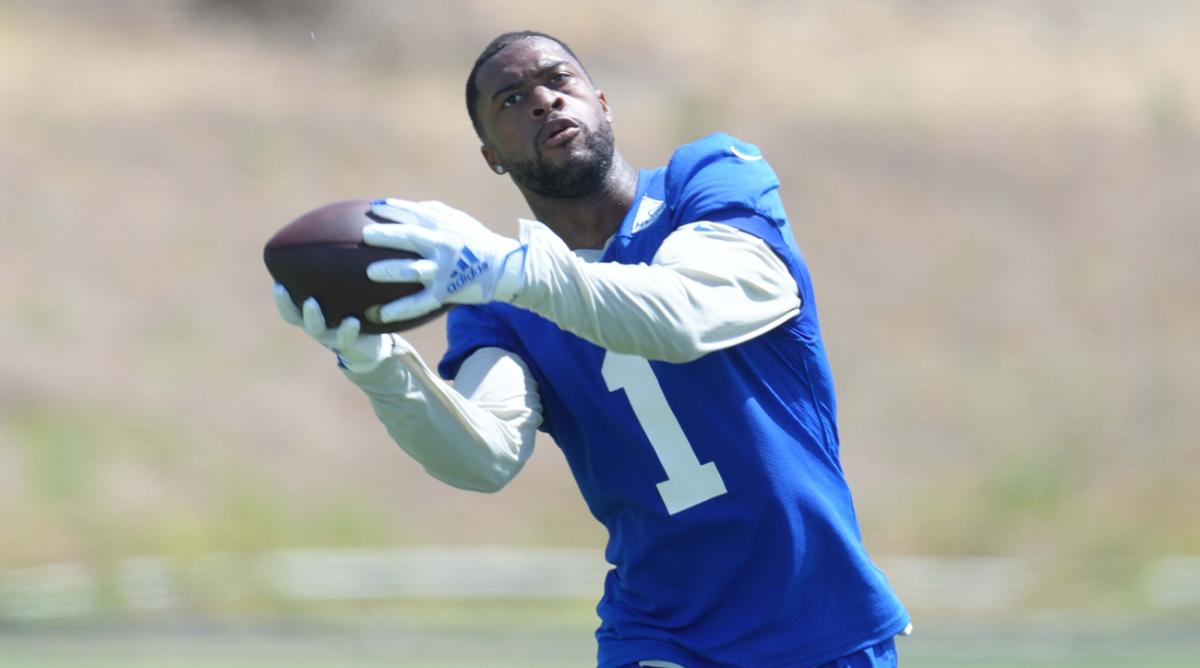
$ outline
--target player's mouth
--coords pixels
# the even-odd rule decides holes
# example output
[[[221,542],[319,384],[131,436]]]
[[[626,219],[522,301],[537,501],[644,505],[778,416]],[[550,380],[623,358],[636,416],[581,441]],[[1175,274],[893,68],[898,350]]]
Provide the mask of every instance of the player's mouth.
[[[565,117],[546,122],[539,133],[539,142],[544,149],[560,146],[570,141],[581,132],[581,127],[574,121]]]

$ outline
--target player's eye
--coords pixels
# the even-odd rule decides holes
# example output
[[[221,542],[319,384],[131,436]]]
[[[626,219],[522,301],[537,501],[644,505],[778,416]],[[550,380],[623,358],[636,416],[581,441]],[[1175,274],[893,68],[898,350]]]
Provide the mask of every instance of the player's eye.
[[[550,82],[558,84],[564,83],[571,78],[571,74],[569,72],[562,71],[554,73],[550,76]]]
[[[519,93],[513,93],[502,100],[500,105],[502,109],[507,109],[519,103],[523,96]]]

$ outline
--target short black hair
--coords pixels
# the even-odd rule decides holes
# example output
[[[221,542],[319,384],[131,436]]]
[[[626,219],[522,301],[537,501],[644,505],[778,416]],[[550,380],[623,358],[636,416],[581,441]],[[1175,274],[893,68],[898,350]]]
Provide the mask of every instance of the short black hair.
[[[521,40],[531,38],[542,38],[555,42],[577,62],[583,69],[583,64],[570,47],[560,39],[545,33],[529,30],[502,33],[495,38],[487,45],[476,59],[467,79],[465,93],[467,110],[473,126],[479,138],[485,140],[484,133],[476,109],[479,93],[475,80],[479,69],[496,54],[510,45]],[[590,81],[590,76],[584,67],[583,73]]]

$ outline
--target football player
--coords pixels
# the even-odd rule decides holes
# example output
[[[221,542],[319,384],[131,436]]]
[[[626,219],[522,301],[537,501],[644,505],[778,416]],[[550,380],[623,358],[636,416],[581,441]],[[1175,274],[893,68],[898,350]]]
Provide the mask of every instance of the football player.
[[[850,492],[840,464],[834,388],[807,266],[795,243],[774,172],[757,147],[722,133],[679,147],[664,168],[634,170],[614,147],[609,101],[565,42],[540,32],[502,34],[484,49],[467,78],[466,101],[488,169],[511,178],[533,212],[514,239],[495,234],[469,215],[438,202],[375,201],[373,213],[400,224],[368,224],[363,239],[373,245],[417,252],[422,259],[381,261],[369,266],[371,280],[422,282],[425,290],[377,309],[382,322],[414,318],[448,303],[462,304],[447,316],[449,347],[435,374],[399,335],[363,335],[353,317],[328,330],[317,302],[296,309],[282,286],[275,286],[280,313],[336,352],[346,377],[364,391],[391,437],[434,477],[459,488],[495,492],[517,473],[532,451],[536,429],[548,433],[561,448],[591,513],[607,528],[609,570],[599,605],[598,666],[784,667],[897,665],[893,637],[910,629],[909,616],[863,546]]]

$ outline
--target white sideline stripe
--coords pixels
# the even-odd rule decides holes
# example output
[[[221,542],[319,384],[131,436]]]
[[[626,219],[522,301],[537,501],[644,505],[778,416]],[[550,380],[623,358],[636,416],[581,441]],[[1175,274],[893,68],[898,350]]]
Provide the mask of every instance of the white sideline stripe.
[[[597,549],[482,547],[424,547],[414,548],[280,550],[249,559],[216,553],[178,562],[150,556],[125,559],[106,574],[84,564],[57,564],[0,571],[0,619],[36,621],[84,617],[117,607],[133,613],[152,614],[186,607],[197,602],[234,602],[257,594],[295,601],[398,600],[408,598],[471,599],[594,599],[599,597],[608,568]],[[1035,585],[1035,569],[1028,560],[1014,557],[941,558],[943,557],[882,557],[878,562],[909,609],[971,612],[1020,611]],[[1169,610],[1200,610],[1200,556],[1174,555],[1149,563],[1144,594],[1153,608]]]
[[[279,552],[259,560],[272,589],[286,598],[313,600],[380,599],[412,597],[462,598],[567,598],[592,596],[601,589],[608,565],[592,550],[574,550],[499,548],[418,548],[401,550],[298,550]]]
[[[1200,556],[1173,556],[1160,559],[1150,568],[1149,579],[1150,596],[1155,607],[1166,609],[1180,609],[1187,608],[1200,609]]]
[[[85,616],[94,612],[96,608],[96,588],[94,576],[80,564],[55,564],[43,566],[8,570],[0,573],[0,618],[35,620],[49,620]]]
[[[881,559],[879,565],[907,607],[915,609],[944,609],[966,611],[994,611],[1018,608],[1032,586],[1031,568],[1024,559],[1013,557],[978,557],[956,558],[928,557],[892,557]]]

